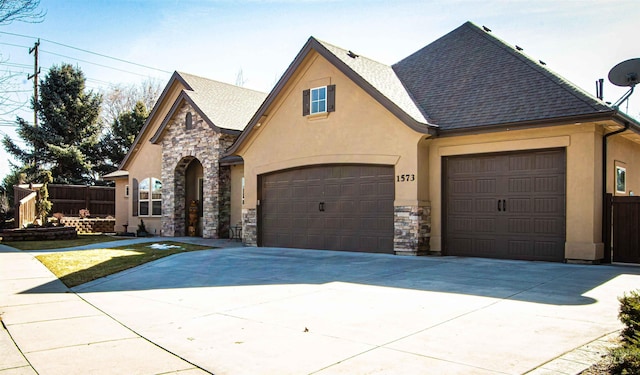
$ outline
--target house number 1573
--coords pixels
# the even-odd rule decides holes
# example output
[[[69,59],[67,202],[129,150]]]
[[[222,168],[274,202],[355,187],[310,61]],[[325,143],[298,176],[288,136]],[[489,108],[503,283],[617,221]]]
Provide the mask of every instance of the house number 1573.
[[[397,175],[397,182],[411,182],[415,180],[415,175],[413,174],[403,174],[401,175]]]

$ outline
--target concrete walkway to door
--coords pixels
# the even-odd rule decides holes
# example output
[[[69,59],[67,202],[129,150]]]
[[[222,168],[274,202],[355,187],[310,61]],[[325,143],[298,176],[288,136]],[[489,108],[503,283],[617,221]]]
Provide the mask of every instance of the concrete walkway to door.
[[[449,257],[403,257],[387,255],[309,250],[239,247],[179,254],[83,285],[73,290],[81,299],[130,330],[132,337],[143,337],[184,362],[183,368],[220,374],[311,374],[400,373],[497,374],[573,374],[593,362],[575,349],[620,329],[617,297],[640,286],[640,268],[617,266],[594,266]],[[19,292],[21,302],[32,298],[47,303],[43,296],[63,292],[44,279],[43,284]],[[12,321],[20,316],[11,313],[3,318],[19,347],[24,337],[20,331],[25,326]],[[125,373],[126,362],[114,362],[113,368],[104,368],[104,373]],[[20,310],[20,306],[8,306],[5,310]]]

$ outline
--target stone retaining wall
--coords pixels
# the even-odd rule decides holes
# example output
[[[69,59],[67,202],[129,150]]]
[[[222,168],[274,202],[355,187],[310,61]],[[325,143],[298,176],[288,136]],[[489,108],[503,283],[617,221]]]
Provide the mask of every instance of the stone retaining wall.
[[[77,232],[75,227],[68,227],[32,228],[5,230],[0,232],[0,237],[2,242],[15,241],[24,241],[47,240],[64,240],[77,238]]]
[[[85,219],[72,217],[65,217],[61,219],[61,223],[66,226],[73,227],[77,230],[77,233],[110,233],[115,232],[115,219],[86,218]]]

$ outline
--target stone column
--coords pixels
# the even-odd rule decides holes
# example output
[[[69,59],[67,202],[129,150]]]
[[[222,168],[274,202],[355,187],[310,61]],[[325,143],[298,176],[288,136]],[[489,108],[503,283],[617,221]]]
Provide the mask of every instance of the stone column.
[[[421,203],[423,204],[412,206],[394,206],[394,250],[397,255],[427,255],[429,252],[429,244],[431,224],[431,211],[429,203]]]
[[[255,208],[247,209],[242,208],[242,241],[244,245],[249,246],[257,246],[257,212]]]

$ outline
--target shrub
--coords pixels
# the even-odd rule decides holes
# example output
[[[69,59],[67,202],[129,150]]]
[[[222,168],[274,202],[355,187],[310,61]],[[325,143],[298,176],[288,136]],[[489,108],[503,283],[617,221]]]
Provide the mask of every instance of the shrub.
[[[625,326],[621,333],[622,337],[622,346],[610,350],[611,364],[609,369],[611,374],[640,374],[640,292],[637,290],[624,295],[619,298],[620,304],[620,308],[618,316],[620,320]]]
[[[611,357],[611,362],[610,373],[615,374],[621,374],[625,375],[638,374],[640,373],[640,345],[628,343],[620,347],[615,348],[610,351]]]
[[[46,170],[41,172],[40,176],[43,181],[41,188],[37,190],[36,202],[35,203],[36,216],[40,221],[41,225],[45,222],[48,214],[51,209],[52,205],[51,201],[49,201],[48,184],[53,181],[51,172]]]
[[[638,290],[632,291],[627,295],[627,292],[619,299],[620,303],[620,310],[618,316],[620,320],[625,326],[622,332],[623,339],[626,343],[630,343],[636,340],[636,344],[640,344],[637,340],[640,336],[640,294]]]

